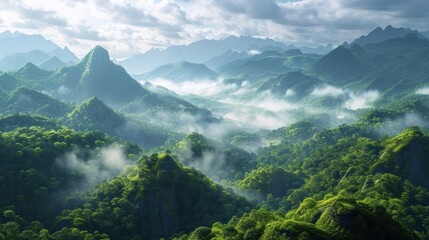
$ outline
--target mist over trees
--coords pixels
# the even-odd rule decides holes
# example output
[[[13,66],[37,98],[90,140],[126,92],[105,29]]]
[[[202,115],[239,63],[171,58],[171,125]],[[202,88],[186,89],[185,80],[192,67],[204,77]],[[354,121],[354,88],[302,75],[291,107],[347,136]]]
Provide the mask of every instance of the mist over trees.
[[[230,37],[220,41],[208,40],[149,52],[118,62],[111,58],[107,49],[97,45],[79,61],[67,48],[57,49],[57,45],[35,36],[20,35],[24,44],[32,41],[34,49],[22,47],[26,54],[0,48],[0,91],[0,239],[307,239],[429,239],[429,84],[427,75],[429,40],[416,30],[390,27],[378,28],[366,35],[334,48],[325,54],[310,53],[273,40],[248,37]],[[1,34],[0,42],[19,36],[8,32]],[[140,67],[140,62],[151,60],[149,64]]]

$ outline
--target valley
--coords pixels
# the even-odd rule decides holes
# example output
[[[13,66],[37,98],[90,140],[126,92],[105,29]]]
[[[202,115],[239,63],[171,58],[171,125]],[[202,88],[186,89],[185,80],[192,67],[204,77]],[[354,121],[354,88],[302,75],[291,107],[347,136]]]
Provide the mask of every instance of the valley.
[[[61,47],[39,35],[3,32],[0,37],[0,50],[0,239],[339,239],[428,239],[429,233],[429,38],[416,30],[393,27],[389,25],[334,47],[303,48],[266,38],[230,36],[219,40],[204,39],[185,45],[174,45],[164,49],[155,49],[120,60],[113,58],[109,50],[97,44],[79,59],[66,47]]]

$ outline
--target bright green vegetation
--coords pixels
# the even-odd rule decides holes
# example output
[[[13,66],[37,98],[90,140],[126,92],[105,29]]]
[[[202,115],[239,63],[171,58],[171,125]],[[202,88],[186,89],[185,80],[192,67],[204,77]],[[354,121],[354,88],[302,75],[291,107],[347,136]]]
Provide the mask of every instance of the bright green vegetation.
[[[66,128],[55,130],[47,130],[42,127],[33,127],[19,128],[9,132],[2,132],[0,142],[1,148],[0,189],[2,196],[0,203],[1,212],[8,210],[12,210],[28,221],[35,220],[51,224],[55,215],[60,213],[68,194],[74,191],[85,189],[87,184],[82,173],[62,167],[61,161],[67,161],[67,153],[76,152],[83,162],[105,146],[111,145],[114,141],[99,132],[80,133]],[[140,150],[133,145],[125,146],[126,151],[130,154],[138,155]]]
[[[415,235],[393,220],[383,207],[371,208],[367,205],[348,198],[334,197],[328,199],[317,201],[311,198],[305,199],[297,209],[285,214],[281,212],[275,212],[264,209],[254,210],[252,212],[245,214],[240,218],[233,218],[226,224],[217,223],[213,224],[211,228],[203,227],[198,228],[193,232],[180,238],[181,239],[264,239],[268,240],[283,239],[299,240],[304,239],[320,239],[324,240],[333,239],[386,239],[418,239]]]
[[[296,49],[286,51],[278,46],[265,46],[267,50],[255,55],[229,52],[212,62],[226,62],[217,68],[221,77],[229,77],[216,86],[227,89],[208,98],[192,95],[185,98],[200,105],[194,105],[168,89],[150,84],[140,85],[120,66],[111,61],[107,50],[97,46],[77,64],[52,71],[43,70],[30,62],[17,71],[0,74],[0,239],[193,239],[285,239],[328,240],[429,239],[429,102],[428,91],[429,41],[403,28],[397,38],[382,38],[377,31],[349,45],[340,46],[325,56],[306,54]],[[152,77],[167,77],[179,81],[217,78],[218,74],[200,64],[181,62],[164,66],[145,76]],[[267,121],[266,125],[272,124],[270,116],[285,114],[282,120],[295,123],[274,130],[245,128],[204,108],[215,104],[214,110],[233,109],[235,98],[245,109],[234,109],[237,118],[255,115],[248,121]],[[376,92],[376,99],[363,104],[360,110],[352,110],[346,107],[348,100],[362,100],[368,91]]]
[[[39,92],[25,88],[26,87],[21,87],[11,93],[11,95],[5,102],[3,108],[4,113],[9,114],[16,114],[21,113],[32,114],[36,114],[54,118],[58,118],[63,116],[71,109],[68,105]]]
[[[99,230],[108,234],[113,239],[158,239],[162,237],[169,237],[182,231],[188,232],[201,225],[209,225],[217,221],[225,222],[235,214],[240,214],[244,211],[248,211],[251,206],[244,198],[238,197],[230,191],[224,189],[197,171],[192,169],[185,168],[167,154],[161,154],[142,158],[134,168],[127,169],[120,175],[114,179],[97,187],[87,199],[82,208],[65,211],[58,224],[62,225],[66,222],[70,222],[75,227],[92,231]]]

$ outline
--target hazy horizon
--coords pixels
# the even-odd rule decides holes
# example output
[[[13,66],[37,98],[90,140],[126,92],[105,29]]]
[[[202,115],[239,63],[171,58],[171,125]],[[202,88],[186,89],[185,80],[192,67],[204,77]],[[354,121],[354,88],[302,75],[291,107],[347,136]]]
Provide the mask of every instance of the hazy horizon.
[[[203,39],[221,39],[231,36],[248,36],[266,38],[297,46],[316,46],[329,44],[338,45],[346,41],[351,41],[379,26],[383,28],[389,25],[425,31],[429,30],[429,6],[424,0],[398,1],[389,4],[371,1],[337,1],[303,0],[299,1],[277,0],[243,0],[231,2],[225,1],[152,0],[143,2],[114,0],[104,1],[96,0],[62,1],[35,1],[25,0],[19,1],[5,0],[0,7],[0,32],[9,31],[16,31],[28,34],[39,34],[61,46],[70,48],[75,54],[81,57],[97,44],[110,50],[112,58],[120,59],[144,52],[152,48],[163,48],[175,45],[184,45]]]

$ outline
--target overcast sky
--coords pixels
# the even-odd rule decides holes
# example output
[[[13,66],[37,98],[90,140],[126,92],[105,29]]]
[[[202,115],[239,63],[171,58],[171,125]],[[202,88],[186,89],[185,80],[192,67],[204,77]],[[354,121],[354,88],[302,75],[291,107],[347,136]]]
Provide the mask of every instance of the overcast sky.
[[[113,57],[120,58],[143,52],[153,47],[165,47],[173,45],[184,44],[203,39],[217,39],[232,35],[243,35],[274,38],[273,39],[298,46],[310,45],[311,46],[330,43],[337,44],[354,39],[378,26],[384,27],[390,24],[396,27],[407,27],[424,31],[429,30],[429,0],[304,0],[298,1],[280,0],[117,0],[0,0],[0,31],[18,31],[30,34],[41,34],[63,47],[67,46],[78,55],[81,56],[98,44],[109,49]]]

